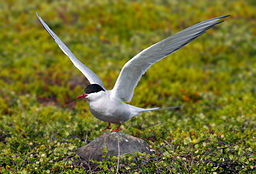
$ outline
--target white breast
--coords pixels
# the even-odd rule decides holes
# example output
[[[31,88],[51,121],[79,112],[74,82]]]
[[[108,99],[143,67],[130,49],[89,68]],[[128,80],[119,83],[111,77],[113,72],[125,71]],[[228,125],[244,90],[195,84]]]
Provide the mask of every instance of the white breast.
[[[112,98],[111,99],[107,90],[106,92],[102,92],[102,94],[101,95],[96,97],[96,96],[90,99],[88,99],[89,107],[92,114],[97,118],[103,121],[114,123],[118,123],[127,121],[128,120],[129,120],[131,113],[131,112],[129,107],[130,106],[118,99]]]

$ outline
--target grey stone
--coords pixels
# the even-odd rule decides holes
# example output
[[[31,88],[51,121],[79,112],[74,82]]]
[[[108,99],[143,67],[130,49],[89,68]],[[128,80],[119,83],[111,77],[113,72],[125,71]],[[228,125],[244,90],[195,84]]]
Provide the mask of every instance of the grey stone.
[[[77,149],[76,154],[83,160],[89,161],[91,159],[98,160],[98,161],[102,160],[102,151],[106,146],[108,151],[107,155],[119,156],[118,155],[118,142],[119,140],[120,154],[120,155],[127,154],[131,154],[135,152],[141,152],[150,153],[150,149],[148,143],[141,139],[125,134],[121,132],[116,132],[118,133],[106,133],[99,137],[94,140],[88,144],[84,146]]]

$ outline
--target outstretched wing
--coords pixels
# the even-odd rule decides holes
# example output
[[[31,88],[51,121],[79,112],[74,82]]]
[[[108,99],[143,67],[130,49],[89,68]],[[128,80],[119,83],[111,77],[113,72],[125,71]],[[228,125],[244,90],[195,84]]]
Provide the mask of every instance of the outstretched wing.
[[[36,14],[39,20],[46,30],[51,36],[55,41],[63,52],[68,56],[75,66],[76,67],[81,71],[91,84],[97,84],[103,87],[104,89],[104,86],[102,82],[98,76],[91,70],[78,60],[74,55],[68,48],[58,37],[48,26],[41,18],[36,12]]]
[[[119,75],[114,87],[111,91],[111,96],[120,98],[123,102],[129,102],[133,95],[134,90],[137,84],[141,77],[147,70],[151,65],[162,59],[172,53],[176,51],[190,42],[204,33],[209,29],[223,21],[222,19],[227,17],[230,15],[225,15],[227,16],[222,16],[207,20],[194,25],[179,32],[174,35],[167,38],[149,47],[142,51],[134,57],[127,62],[122,69]]]

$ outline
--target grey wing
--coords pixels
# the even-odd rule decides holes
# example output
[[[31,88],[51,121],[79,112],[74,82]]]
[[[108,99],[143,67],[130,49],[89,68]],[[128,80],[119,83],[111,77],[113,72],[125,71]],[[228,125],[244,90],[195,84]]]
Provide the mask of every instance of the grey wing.
[[[176,51],[190,42],[204,33],[209,29],[223,21],[222,19],[227,17],[230,15],[225,15],[227,16],[222,16],[207,20],[194,25],[183,30],[149,47],[142,51],[134,57],[127,62],[122,69],[115,84],[113,89],[111,91],[111,96],[119,98],[124,102],[128,102],[131,100],[135,88],[142,75],[144,74],[151,65],[159,61],[170,54]]]
[[[81,71],[91,84],[97,84],[103,87],[104,89],[104,86],[102,82],[98,76],[91,70],[78,60],[74,55],[68,48],[58,37],[48,26],[41,18],[36,12],[36,14],[39,20],[46,30],[51,36],[55,41],[63,52],[68,56],[75,66],[76,67]]]

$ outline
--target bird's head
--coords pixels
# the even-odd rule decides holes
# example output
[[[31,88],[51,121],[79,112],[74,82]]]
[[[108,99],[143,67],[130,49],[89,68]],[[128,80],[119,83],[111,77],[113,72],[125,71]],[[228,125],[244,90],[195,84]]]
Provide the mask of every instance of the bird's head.
[[[83,98],[87,98],[88,100],[92,100],[97,98],[101,96],[103,91],[104,93],[105,91],[100,85],[96,84],[89,84],[85,89],[83,94],[77,97],[76,99]]]

